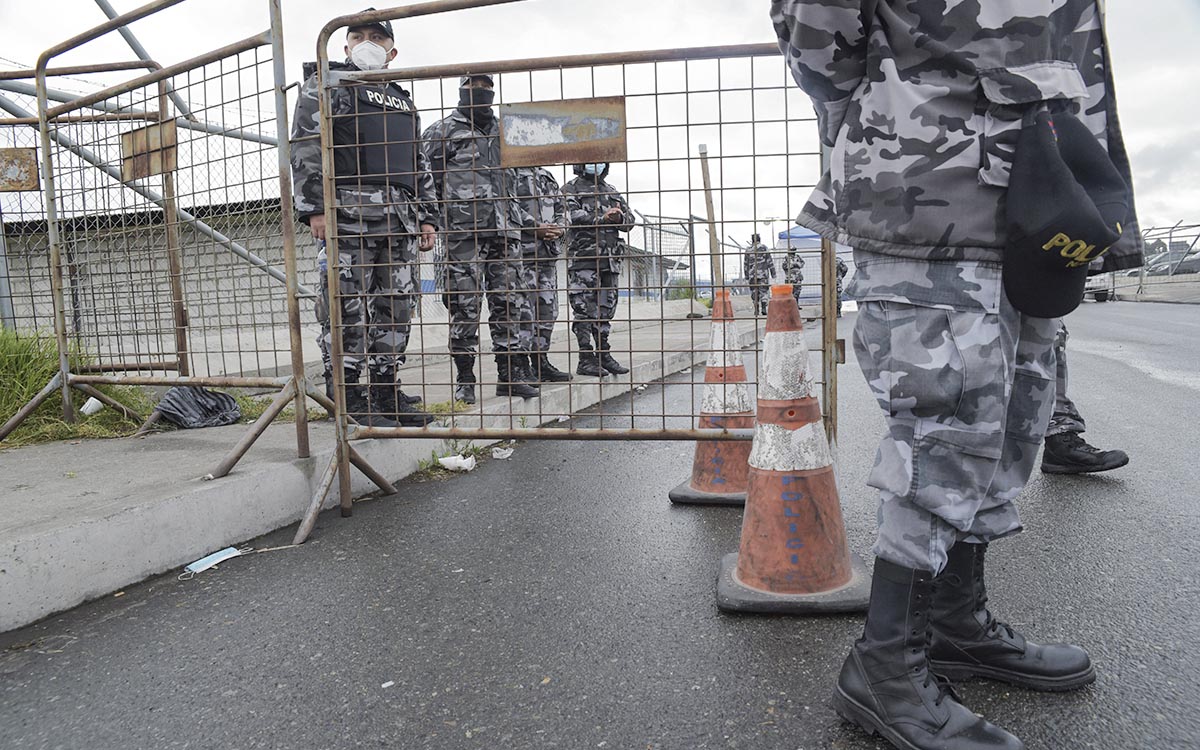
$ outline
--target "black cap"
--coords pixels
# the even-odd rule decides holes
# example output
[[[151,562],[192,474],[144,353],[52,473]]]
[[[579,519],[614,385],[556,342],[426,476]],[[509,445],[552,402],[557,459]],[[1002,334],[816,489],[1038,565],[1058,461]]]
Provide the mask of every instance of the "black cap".
[[[1090,262],[1104,253],[1120,239],[1130,208],[1130,190],[1101,144],[1080,120],[1069,113],[1040,112],[1021,128],[1007,195],[1006,212],[1008,239],[1003,262],[1003,284],[1009,300],[1017,310],[1037,318],[1058,318],[1074,310],[1082,300]]]
[[[395,40],[391,22],[387,20],[371,23],[357,24],[350,27],[348,31],[358,28],[366,28],[370,27],[377,28],[383,31],[389,39]],[[373,6],[362,11],[362,13],[371,12],[376,10]]]
[[[751,238],[752,242],[759,242],[761,239],[759,234],[755,233],[756,234],[752,234]]]

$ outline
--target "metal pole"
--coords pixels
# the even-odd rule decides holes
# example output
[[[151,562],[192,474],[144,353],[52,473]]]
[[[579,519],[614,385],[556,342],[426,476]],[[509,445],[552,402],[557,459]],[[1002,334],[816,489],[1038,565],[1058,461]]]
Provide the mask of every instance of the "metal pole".
[[[151,57],[127,25],[123,25],[117,29],[133,52],[143,61],[152,62]],[[196,120],[187,104],[168,82],[166,86],[168,95],[182,114],[190,120]],[[119,15],[107,0],[95,0],[97,4],[110,20],[118,18]]]
[[[703,183],[704,187],[707,218],[709,229],[710,259],[712,274],[712,284],[714,292],[718,286],[724,286],[720,244],[717,234],[714,205],[708,159],[708,150],[706,144],[699,144],[699,151],[701,162]]]
[[[162,206],[164,214],[166,246],[171,294],[175,344],[179,375],[186,377],[190,375],[188,350],[189,346],[187,331],[188,319],[183,296],[183,271],[174,175],[172,170],[167,169],[162,172],[163,200]],[[167,88],[164,80],[158,83],[160,110],[165,111],[167,104]]]
[[[280,188],[281,228],[287,289],[287,308],[292,374],[295,390],[295,423],[298,458],[307,458],[310,454],[307,408],[307,385],[305,372],[300,318],[295,223],[292,218],[293,204],[293,192],[290,169],[290,140],[282,136],[277,150]],[[280,0],[269,0],[274,73],[274,90],[277,132],[284,136],[289,132],[286,90],[287,86],[281,4]]]
[[[286,285],[287,281],[286,275],[273,267],[266,261],[186,211],[178,208],[175,212],[177,217],[197,231],[213,240],[253,266]],[[123,183],[120,171],[109,165],[88,149],[77,144],[67,136],[63,135],[56,130],[49,136],[57,143],[99,169],[125,186],[159,206],[164,208],[164,198],[153,191],[133,183]],[[18,117],[28,117],[33,115],[7,98],[0,96],[0,108]],[[298,285],[299,293],[307,297],[316,297],[316,292],[304,285]]]
[[[837,431],[837,342],[836,257],[836,245],[827,239],[821,239],[822,261],[821,267],[822,283],[822,332],[823,404],[824,420],[829,443],[836,449]],[[822,144],[820,163],[821,174],[828,168],[829,149]]]
[[[191,121],[181,117],[176,119],[178,127],[190,130],[229,137],[274,146],[278,145],[278,138],[237,129],[232,129],[201,121]],[[89,104],[86,108],[110,113],[156,120],[166,116],[161,113],[155,113],[114,105],[102,101]],[[36,96],[36,88],[16,81],[0,81],[0,89],[24,95]],[[83,97],[53,89],[47,89],[47,96],[51,100],[66,104],[73,103]],[[56,123],[63,120],[56,118]]]
[[[328,47],[329,23],[320,35],[322,40],[318,47],[318,66],[319,115],[321,119],[320,138],[323,183],[322,187],[325,200],[327,273],[328,305],[331,334],[331,363],[335,408],[334,418],[336,443],[334,457],[338,477],[341,513],[342,517],[351,517],[353,500],[351,486],[348,426],[345,393],[346,386],[343,359],[343,341],[339,273],[338,231],[337,224],[332,106],[329,78]]]
[[[65,308],[63,297],[63,283],[61,261],[61,239],[58,232],[56,199],[50,131],[47,117],[48,103],[45,93],[45,65],[41,60],[37,77],[37,87],[39,130],[42,153],[43,169],[42,174],[49,242],[49,259],[51,275],[55,335],[59,358],[59,375],[62,398],[63,421],[72,424],[76,422],[71,393],[68,349],[66,337]]]

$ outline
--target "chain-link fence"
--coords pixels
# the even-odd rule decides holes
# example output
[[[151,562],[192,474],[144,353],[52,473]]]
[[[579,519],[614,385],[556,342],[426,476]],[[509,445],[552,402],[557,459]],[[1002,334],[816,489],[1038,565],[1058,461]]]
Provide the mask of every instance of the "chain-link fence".
[[[213,474],[223,476],[265,426],[291,402],[296,404],[299,453],[307,456],[306,397],[298,297],[315,293],[297,282],[292,208],[286,172],[286,107],[279,0],[270,0],[271,30],[164,69],[149,61],[117,66],[150,68],[150,72],[81,96],[67,96],[46,85],[48,60],[175,3],[168,1],[145,6],[54,47],[42,55],[35,88],[35,117],[8,90],[0,104],[18,120],[0,121],[0,134],[15,144],[35,140],[42,190],[8,194],[3,203],[7,291],[6,326],[30,336],[54,332],[62,361],[56,385],[62,394],[64,420],[75,419],[71,388],[100,399],[100,384],[271,388],[278,393],[263,417]],[[115,70],[103,65],[68,69],[75,74]],[[18,425],[24,409],[0,429],[0,439]],[[115,408],[126,408],[110,395],[101,399]]]

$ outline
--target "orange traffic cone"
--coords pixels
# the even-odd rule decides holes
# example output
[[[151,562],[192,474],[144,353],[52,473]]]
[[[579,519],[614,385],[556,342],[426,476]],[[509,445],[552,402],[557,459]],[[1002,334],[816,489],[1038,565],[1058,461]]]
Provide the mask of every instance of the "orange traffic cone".
[[[747,377],[740,350],[740,337],[728,290],[717,290],[714,299],[709,356],[705,372],[705,384],[699,422],[699,428],[748,429],[754,427],[754,414],[746,384]],[[691,478],[669,492],[671,502],[682,504],[741,506],[745,504],[750,441],[697,441]]]
[[[871,579],[861,560],[849,552],[829,447],[809,368],[809,354],[798,309],[788,284],[772,286],[758,380],[757,423],[749,462],[748,491],[739,552],[723,557],[716,602],[721,610],[785,614],[861,611],[867,608]]]

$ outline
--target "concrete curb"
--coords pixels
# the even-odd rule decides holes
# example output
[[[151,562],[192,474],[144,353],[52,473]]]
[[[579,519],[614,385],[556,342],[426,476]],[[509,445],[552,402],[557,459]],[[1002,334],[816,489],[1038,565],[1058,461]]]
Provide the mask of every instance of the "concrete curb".
[[[306,460],[288,457],[285,451],[256,447],[229,476],[212,482],[196,479],[168,481],[169,470],[165,471],[163,492],[152,497],[106,498],[106,508],[54,517],[52,521],[16,526],[0,533],[0,632],[15,629],[152,576],[171,571],[212,552],[296,523],[304,513],[333,449],[332,432],[328,425],[313,425],[314,455]],[[651,382],[704,362],[705,351],[666,352],[650,361],[634,363],[631,375],[574,381],[569,401],[566,386],[549,387],[540,399],[542,412],[578,411],[630,391],[633,383]],[[433,447],[428,439],[355,441],[358,451],[391,480],[398,481],[414,473]],[[130,450],[169,457],[166,446],[178,451],[178,444],[151,443],[114,445],[110,458],[106,452],[99,463],[119,473],[122,453]],[[508,424],[507,404],[495,403],[484,412],[487,424]],[[355,470],[352,485],[357,498],[377,489],[367,478]],[[515,402],[513,414],[535,416],[538,412],[538,401]],[[743,348],[756,342],[754,326],[740,335]],[[203,435],[174,434],[173,441],[204,440]],[[326,507],[336,504],[336,493],[331,493]]]

